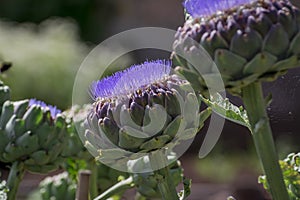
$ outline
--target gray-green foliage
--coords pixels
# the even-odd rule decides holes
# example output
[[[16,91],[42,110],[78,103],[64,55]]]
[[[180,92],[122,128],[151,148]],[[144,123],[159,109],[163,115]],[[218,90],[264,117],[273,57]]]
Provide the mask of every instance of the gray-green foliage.
[[[290,200],[300,200],[300,153],[291,153],[283,160],[279,161],[281,168],[283,172],[284,180],[286,186],[290,197]],[[259,182],[262,183],[265,189],[269,190],[269,186],[266,179],[266,175],[259,177]]]
[[[238,107],[231,103],[228,98],[223,98],[220,94],[216,94],[209,99],[203,98],[205,97],[200,96],[201,100],[210,107],[212,108],[212,110],[224,118],[246,127],[250,130],[251,130],[246,110],[245,111],[243,107]]]

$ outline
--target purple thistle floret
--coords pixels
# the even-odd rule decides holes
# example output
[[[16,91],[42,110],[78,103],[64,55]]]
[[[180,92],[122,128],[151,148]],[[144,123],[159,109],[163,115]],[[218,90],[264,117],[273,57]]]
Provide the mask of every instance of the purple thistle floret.
[[[45,102],[34,99],[30,99],[29,102],[29,106],[33,106],[34,105],[39,106],[44,109],[49,109],[51,114],[51,117],[54,118],[59,114],[61,113],[61,109],[60,111],[56,106],[49,105],[48,106]]]
[[[186,10],[191,16],[195,18],[200,17],[205,17],[210,16],[219,12],[225,11],[235,7],[251,3],[255,0],[185,0],[184,5],[184,6]]]
[[[93,99],[96,100],[99,98],[109,98],[122,97],[127,95],[150,84],[161,81],[165,78],[170,75],[171,67],[172,64],[171,61],[163,60],[156,60],[154,61],[147,61],[139,65],[133,65],[129,68],[122,71],[118,72],[111,76],[105,78],[101,80],[93,82],[90,88],[90,92]]]

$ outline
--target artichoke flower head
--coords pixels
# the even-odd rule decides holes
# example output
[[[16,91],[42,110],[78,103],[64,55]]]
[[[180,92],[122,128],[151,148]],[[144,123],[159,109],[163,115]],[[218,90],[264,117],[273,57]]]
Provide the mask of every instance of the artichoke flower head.
[[[147,61],[139,65],[134,65],[123,71],[115,73],[114,75],[92,83],[90,90],[91,95],[94,101],[92,110],[87,118],[86,125],[86,130],[84,135],[85,141],[85,145],[95,157],[105,164],[122,171],[126,171],[124,164],[128,164],[128,161],[141,158],[150,152],[163,149],[171,152],[173,147],[177,145],[182,140],[187,140],[193,138],[197,131],[199,120],[199,102],[189,83],[175,75],[170,75],[171,67],[171,61],[157,60],[155,61]],[[116,164],[117,163],[122,163],[122,165]]]
[[[64,118],[60,113],[61,111],[54,106],[48,105],[41,101],[35,99],[16,101],[6,101],[3,105],[0,120],[0,162],[9,163],[19,162],[24,163],[25,169],[37,173],[47,173],[56,169],[61,165],[64,160],[62,154],[68,138],[67,139],[66,129],[67,125]]]
[[[239,96],[241,88],[249,84],[258,80],[267,81],[273,81],[280,75],[284,74],[288,69],[296,67],[300,65],[300,14],[299,9],[294,6],[287,0],[187,0],[183,3],[187,13],[187,19],[184,25],[178,29],[174,46],[173,57],[176,57],[176,51],[183,51],[187,54],[193,54],[194,48],[204,48],[214,61],[218,68],[219,72],[215,71],[208,66],[206,72],[209,74],[219,73],[221,74],[227,90]],[[205,88],[205,84],[202,79],[196,71],[187,65],[178,68],[178,73],[191,74],[190,76],[185,76],[188,80]],[[194,40],[194,43],[188,42],[188,38]],[[190,79],[194,75],[200,77],[195,79]]]

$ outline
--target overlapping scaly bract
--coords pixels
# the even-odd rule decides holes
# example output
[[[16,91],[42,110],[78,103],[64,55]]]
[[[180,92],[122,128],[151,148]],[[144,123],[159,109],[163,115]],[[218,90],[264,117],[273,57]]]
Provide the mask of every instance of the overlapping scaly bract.
[[[192,84],[195,89],[199,91],[206,90],[206,86],[203,76],[214,76],[220,72],[226,87],[231,92],[239,95],[242,88],[247,85],[258,80],[271,81],[275,79],[280,75],[284,74],[288,69],[300,66],[300,11],[287,0],[267,0],[245,1],[242,5],[238,6],[239,4],[225,10],[214,1],[204,1],[202,6],[202,0],[187,1],[192,3],[193,10],[190,9],[191,5],[186,8],[193,17],[189,17],[183,26],[178,29],[174,46],[173,57],[177,57],[183,65],[176,70],[185,76]],[[206,50],[217,66],[218,70],[214,69],[211,64],[201,65],[201,74],[190,65],[180,58],[177,52],[181,52],[188,57],[197,57],[200,46]],[[205,14],[201,15],[201,12],[207,13],[204,9],[208,7],[215,12],[209,15]],[[231,0],[223,0],[225,6]]]

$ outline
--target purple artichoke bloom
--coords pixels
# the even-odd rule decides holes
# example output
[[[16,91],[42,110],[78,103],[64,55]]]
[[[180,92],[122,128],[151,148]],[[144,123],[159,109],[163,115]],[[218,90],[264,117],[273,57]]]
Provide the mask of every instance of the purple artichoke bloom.
[[[49,109],[51,114],[52,119],[53,118],[56,118],[57,115],[61,113],[61,109],[60,111],[56,106],[48,105],[44,102],[39,100],[34,99],[30,99],[29,102],[29,106],[33,106],[34,105],[39,106],[44,109]]]
[[[185,0],[184,5],[184,6],[186,10],[191,16],[195,18],[198,17],[203,17],[210,16],[219,12],[222,12],[230,10],[233,8],[247,4],[249,4],[254,1],[252,0]]]
[[[103,79],[98,81],[93,82],[90,91],[91,95],[94,100],[98,99],[118,97],[125,96],[139,89],[152,83],[161,81],[170,74],[171,66],[172,65],[171,61],[161,60],[154,61],[147,61],[139,65],[134,65],[127,69],[116,73],[112,76]]]

